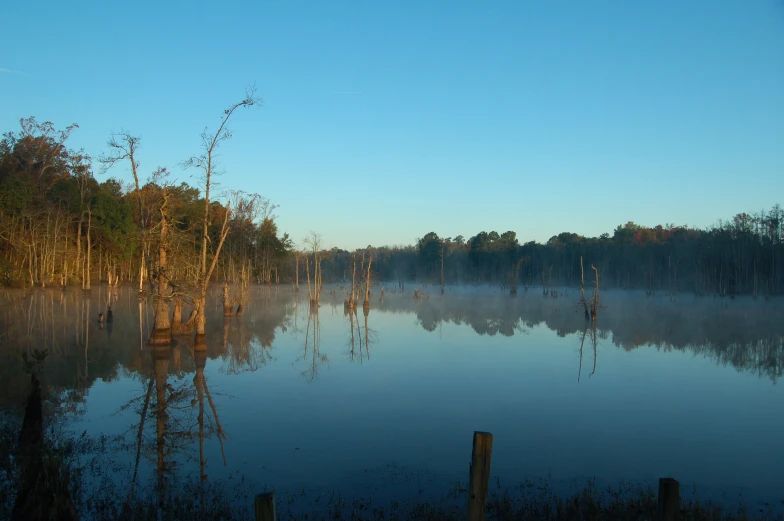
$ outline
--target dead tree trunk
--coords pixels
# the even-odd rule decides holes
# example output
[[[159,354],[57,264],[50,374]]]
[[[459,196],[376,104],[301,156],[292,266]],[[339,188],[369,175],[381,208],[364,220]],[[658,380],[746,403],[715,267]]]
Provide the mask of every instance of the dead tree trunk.
[[[83,280],[83,291],[87,292],[91,292],[91,283],[90,279],[91,263],[91,211],[92,210],[88,209],[87,213],[88,215],[87,238],[87,244],[85,274]]]
[[[231,212],[231,204],[227,205],[218,245],[214,252],[211,263],[208,268],[207,251],[210,240],[209,231],[211,208],[210,193],[212,176],[215,166],[215,157],[217,149],[221,142],[230,138],[231,134],[226,127],[229,121],[236,110],[242,107],[250,107],[261,103],[252,89],[242,101],[235,103],[223,112],[220,126],[214,134],[210,134],[205,131],[202,135],[203,145],[202,155],[191,158],[185,162],[185,166],[199,168],[204,176],[205,184],[204,210],[202,222],[202,241],[200,255],[200,261],[197,282],[200,287],[199,296],[195,299],[197,308],[195,319],[196,332],[195,345],[198,349],[207,349],[204,343],[206,320],[205,314],[206,308],[206,297],[208,285],[218,261],[222,247],[229,232],[228,219]]]
[[[76,258],[75,271],[77,274],[82,272],[81,267],[81,238],[83,222],[83,214],[81,214],[77,225],[76,250]],[[84,282],[82,279],[82,286],[84,286]]]
[[[518,291],[519,276],[520,268],[523,262],[524,262],[524,258],[520,258],[514,266],[512,275],[511,279],[511,283],[510,294],[513,295],[517,295]]]
[[[370,305],[370,292],[371,276],[372,254],[369,259],[366,277],[365,292],[365,298],[363,304],[363,308],[369,309]]]
[[[175,301],[173,317],[171,326],[171,330],[172,334],[177,335],[186,334],[192,331],[192,324],[189,326],[182,322],[182,307],[183,303],[182,298],[179,298]]]
[[[441,264],[440,268],[441,290],[441,295],[445,294],[444,293],[445,282],[444,269],[444,242],[442,239],[441,243],[440,258]]]
[[[356,289],[356,281],[355,283],[356,275],[356,253],[352,254],[353,265],[352,278],[351,291],[349,299],[349,309],[356,309],[356,295],[355,297]]]
[[[244,306],[247,301],[247,289],[249,285],[249,279],[251,271],[250,260],[246,262],[244,260],[241,272],[241,293],[239,305],[237,308],[236,314],[238,317],[242,315],[244,308]]]
[[[299,291],[298,277],[299,273],[299,253],[295,253],[295,292],[298,293]]]
[[[168,246],[168,227],[167,208],[169,196],[168,191],[164,188],[163,200],[160,210],[161,217],[159,250],[158,255],[158,263],[154,296],[155,308],[154,323],[150,343],[154,345],[170,345],[172,340],[172,328],[169,316],[170,311],[169,306],[170,293],[169,285],[167,252]]]
[[[229,317],[233,315],[234,306],[236,305],[236,301],[231,301],[230,298],[228,284],[224,282],[223,289],[223,311],[224,317]]]
[[[309,267],[309,258],[305,257],[306,273],[307,279],[308,297],[309,303],[312,303],[313,299],[313,297],[311,289],[310,272]]]
[[[581,273],[581,297],[580,302],[584,309],[584,315],[586,320],[590,319],[589,318],[589,306],[584,293],[584,270],[583,259],[581,255],[580,259]],[[598,286],[598,280],[597,283]]]
[[[199,348],[206,349],[205,341],[206,315],[206,297],[209,283],[218,261],[222,247],[229,232],[228,220],[231,208],[227,207],[225,213],[224,220],[221,230],[219,243],[214,254],[209,268],[203,268],[200,282],[200,292],[195,303],[197,307],[195,320],[196,336],[195,340],[196,344]],[[206,252],[206,242],[203,245],[203,251]],[[206,262],[206,256],[202,256],[202,261]],[[204,241],[208,240],[208,237],[204,236]]]
[[[596,321],[597,313],[599,305],[599,278],[598,269],[592,264],[592,268],[595,273],[595,290],[594,294],[592,298],[591,307],[591,316],[593,321]]]

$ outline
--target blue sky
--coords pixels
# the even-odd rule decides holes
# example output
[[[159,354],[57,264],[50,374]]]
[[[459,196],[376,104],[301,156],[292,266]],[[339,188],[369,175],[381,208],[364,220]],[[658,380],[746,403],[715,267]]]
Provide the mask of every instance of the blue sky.
[[[4,21],[0,42],[0,131],[17,130],[19,117],[35,116],[63,127],[76,121],[80,126],[69,144],[99,156],[112,132],[123,128],[144,138],[139,157],[143,173],[167,165],[178,179],[196,183],[177,163],[198,152],[201,130],[215,127],[224,108],[242,97],[246,86],[255,83],[264,101],[263,108],[239,112],[231,126],[235,136],[221,148],[222,188],[254,191],[278,203],[278,225],[299,242],[311,230],[321,233],[325,245],[349,248],[386,244],[409,244],[431,230],[443,236],[473,235],[483,230],[517,231],[519,239],[544,241],[563,230],[595,236],[629,220],[648,225],[671,223],[705,226],[743,211],[754,212],[784,201],[784,0],[666,0],[642,3],[624,0],[522,1],[326,1],[254,2],[7,2],[0,10]],[[112,170],[111,175],[129,180],[125,167]]]

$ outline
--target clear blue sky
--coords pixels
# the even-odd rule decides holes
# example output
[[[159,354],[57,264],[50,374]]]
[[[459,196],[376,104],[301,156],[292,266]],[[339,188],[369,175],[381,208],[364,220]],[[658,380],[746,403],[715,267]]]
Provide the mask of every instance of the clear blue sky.
[[[75,121],[81,126],[70,143],[97,157],[111,133],[124,128],[144,138],[139,160],[146,174],[159,165],[171,168],[179,180],[197,181],[176,165],[197,152],[203,127],[214,128],[224,108],[242,97],[246,86],[255,82],[264,101],[263,108],[239,113],[233,123],[234,138],[222,148],[223,188],[256,191],[279,205],[279,226],[299,242],[311,229],[322,234],[325,245],[349,248],[386,244],[409,244],[431,230],[443,236],[473,235],[483,230],[517,231],[519,239],[544,241],[563,230],[595,236],[629,220],[648,225],[671,223],[704,226],[742,211],[754,212],[784,201],[784,0],[536,1],[314,1],[255,2],[5,2],[0,9],[0,130],[17,130],[18,118],[32,115],[62,127]],[[127,168],[117,168],[111,175],[129,179]]]

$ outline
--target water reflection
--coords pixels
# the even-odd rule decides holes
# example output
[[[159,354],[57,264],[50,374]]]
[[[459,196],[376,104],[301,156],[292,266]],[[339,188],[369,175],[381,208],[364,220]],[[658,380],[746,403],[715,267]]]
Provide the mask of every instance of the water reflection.
[[[300,374],[308,381],[313,381],[317,379],[319,375],[319,371],[321,366],[329,363],[328,355],[321,353],[320,348],[321,332],[318,309],[317,307],[309,307],[308,319],[304,344],[304,351],[301,357],[297,359],[297,363],[304,363],[306,367]]]
[[[15,401],[21,381],[16,379],[20,353],[40,349],[49,352],[49,385],[84,392],[96,379],[113,380],[122,369],[138,373],[152,320],[150,303],[123,289],[107,291],[105,287],[86,297],[71,291],[37,290],[26,293],[4,290],[0,314],[3,366],[8,377],[3,379],[2,405],[7,406]],[[694,299],[674,303],[608,293],[595,337],[612,339],[613,344],[627,351],[649,344],[663,350],[685,350],[776,381],[782,374],[782,315],[780,303]],[[414,314],[423,330],[434,332],[445,323],[469,326],[476,334],[514,336],[538,325],[544,325],[562,337],[584,333],[584,319],[568,297],[555,300],[527,296],[515,298],[478,294],[448,294],[443,297],[435,296],[428,300],[413,299],[406,295],[393,294],[374,302],[373,313],[393,313]],[[272,360],[271,351],[277,334],[283,334],[291,327],[298,332],[301,319],[299,300],[293,293],[257,289],[253,303],[241,318],[223,318],[215,305],[211,308],[208,358],[223,358],[225,371],[231,374],[258,370]],[[364,356],[368,355],[373,333],[354,313],[345,312],[350,321],[347,334],[352,360],[359,356],[354,343],[362,344]],[[317,316],[307,315],[308,338],[304,349],[314,351],[318,360],[319,322]],[[116,319],[112,322],[99,322],[98,314],[113,304]]]
[[[653,346],[662,351],[684,351],[713,359],[718,365],[729,365],[742,372],[749,372],[776,382],[784,370],[784,353],[782,342],[784,338],[784,308],[781,301],[759,302],[750,299],[720,299],[681,297],[674,303],[665,298],[652,298],[631,292],[609,291],[603,295],[603,303],[593,340],[610,338],[613,345],[628,351],[644,346]],[[508,297],[490,293],[454,291],[441,300],[433,291],[433,298],[424,300],[408,298],[389,298],[378,306],[379,311],[405,314],[414,313],[420,326],[426,331],[435,332],[443,323],[469,326],[476,334],[511,336],[525,333],[533,327],[543,325],[561,337],[583,334],[585,318],[575,299],[577,292],[562,291],[559,298],[544,298],[527,293],[524,297]]]
[[[596,373],[597,353],[597,329],[595,321],[586,320],[585,326],[581,335],[579,353],[579,361],[577,382],[579,383],[582,372],[583,356],[583,352],[586,336],[590,331],[589,339],[590,337],[590,342],[593,353],[593,369],[589,376],[590,377]]]
[[[378,333],[370,329],[368,324],[370,311],[370,307],[363,307],[364,327],[360,324],[356,307],[352,309],[344,306],[344,316],[349,319],[349,344],[348,357],[350,362],[357,362],[361,365],[365,361],[370,360],[370,347],[377,339]]]
[[[429,299],[413,299],[409,294],[391,293],[373,303],[372,314],[414,314],[421,328],[433,333],[445,324],[467,325],[478,335],[518,336],[541,324],[563,337],[573,335],[588,338],[592,351],[600,339],[611,339],[611,343],[627,352],[648,344],[662,351],[685,351],[777,382],[784,369],[782,306],[780,302],[685,298],[675,302],[607,291],[597,329],[586,331],[584,318],[570,296],[546,300],[529,292],[516,298],[450,289],[444,297],[435,294]],[[74,291],[36,290],[27,292],[3,290],[0,311],[1,408],[19,408],[26,382],[20,369],[22,352],[30,354],[35,348],[49,352],[44,385],[68,393],[71,412],[78,412],[84,394],[96,380],[111,381],[126,373],[141,374],[152,317],[152,305],[127,288],[95,288],[91,297]],[[305,336],[301,363],[310,360],[302,375],[311,380],[317,379],[320,366],[329,360],[320,350],[320,324],[318,313],[302,315],[308,309],[293,292],[256,288],[251,296],[252,301],[241,318],[223,318],[217,298],[210,307],[206,358],[223,360],[222,370],[229,374],[257,371],[272,361],[276,335],[300,331],[305,321]],[[366,361],[377,333],[369,328],[367,313],[361,320],[355,310],[344,314],[349,320],[346,332],[350,361]],[[114,321],[99,321],[98,315],[111,305],[114,311]]]
[[[133,436],[133,443],[118,445],[127,447],[134,452],[133,474],[130,482],[129,497],[133,496],[138,483],[140,466],[143,457],[154,465],[159,504],[164,504],[167,494],[171,493],[171,479],[180,468],[191,462],[198,467],[200,483],[207,479],[208,459],[205,453],[205,443],[213,439],[219,443],[223,466],[227,464],[224,445],[227,436],[222,424],[204,371],[208,360],[206,344],[193,344],[189,337],[178,337],[171,346],[152,346],[144,351],[148,358],[142,369],[142,394],[121,407],[119,412],[130,409],[135,410],[137,420],[127,428],[127,436]],[[183,367],[183,353],[186,353],[187,366]],[[186,377],[188,373],[194,374],[192,379]]]
[[[42,350],[49,352],[41,379],[47,393],[59,395],[58,411],[91,420],[98,433],[118,424],[129,469],[130,495],[147,479],[155,480],[161,500],[170,494],[175,474],[190,473],[204,483],[210,474],[219,477],[254,456],[256,468],[278,468],[271,481],[282,487],[286,474],[327,476],[335,454],[358,467],[382,453],[423,456],[404,444],[414,428],[426,432],[423,439],[446,454],[438,464],[448,468],[452,455],[446,449],[465,432],[495,422],[501,439],[514,446],[506,455],[510,468],[521,461],[542,475],[559,464],[570,477],[617,460],[617,476],[650,469],[671,452],[675,440],[689,452],[673,456],[672,466],[691,461],[721,461],[737,475],[775,483],[766,470],[777,420],[766,413],[778,390],[747,375],[778,381],[782,374],[784,326],[782,302],[684,298],[675,301],[622,292],[605,292],[597,321],[586,323],[577,292],[565,289],[545,297],[533,290],[511,297],[492,288],[448,288],[444,295],[425,286],[409,292],[382,291],[362,313],[343,308],[339,288],[328,288],[319,310],[287,288],[251,287],[242,317],[224,317],[219,292],[208,300],[206,342],[194,344],[193,335],[175,335],[173,346],[148,346],[153,311],[150,299],[139,299],[134,289],[95,287],[91,295],[55,290],[0,292],[0,408],[21,411],[29,384],[23,370],[23,356]],[[649,448],[656,458],[623,468],[632,451],[618,456],[624,438]],[[764,433],[753,438],[760,454],[734,455],[744,425]],[[557,459],[575,449],[581,436],[593,439],[594,452],[561,459],[590,467],[575,469]],[[345,440],[347,426],[364,442],[346,449],[333,440]],[[690,397],[689,402],[649,398],[668,393]],[[308,455],[292,461],[293,437]],[[264,430],[265,447],[256,458],[259,431]],[[704,361],[732,368],[732,378]],[[721,473],[693,470],[694,480]],[[654,365],[658,368],[657,379],[645,380]],[[277,427],[265,430],[261,418]]]

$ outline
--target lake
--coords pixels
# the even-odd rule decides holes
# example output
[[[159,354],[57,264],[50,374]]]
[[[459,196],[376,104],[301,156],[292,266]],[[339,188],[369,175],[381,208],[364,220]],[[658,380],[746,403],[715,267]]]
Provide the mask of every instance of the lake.
[[[49,406],[65,416],[70,430],[125,439],[113,457],[128,464],[114,478],[128,482],[135,468],[140,480],[177,473],[218,481],[248,477],[261,489],[326,491],[336,489],[349,494],[388,497],[404,494],[441,494],[467,477],[473,431],[493,433],[492,476],[508,484],[528,478],[546,480],[561,491],[594,478],[599,485],[626,481],[654,484],[659,477],[676,477],[686,493],[721,501],[739,497],[779,501],[783,488],[784,391],[779,383],[784,369],[784,302],[780,299],[645,296],[642,292],[604,291],[595,329],[586,325],[575,288],[558,288],[558,297],[543,296],[541,288],[530,288],[514,297],[497,287],[450,286],[442,297],[439,287],[408,284],[403,293],[392,284],[374,288],[369,315],[344,313],[342,289],[325,285],[319,313],[310,315],[306,290],[296,295],[290,286],[252,287],[243,317],[224,319],[217,286],[208,300],[207,352],[193,351],[191,338],[180,338],[171,349],[146,346],[152,322],[152,300],[138,300],[135,289],[95,286],[89,298],[74,290],[0,291],[0,408],[21,412],[29,385],[21,354],[46,349],[43,377],[45,388],[61,397]],[[112,325],[97,320],[110,301],[115,315]],[[141,413],[146,411],[141,450],[137,444]],[[425,298],[412,299],[413,289],[422,287]]]

